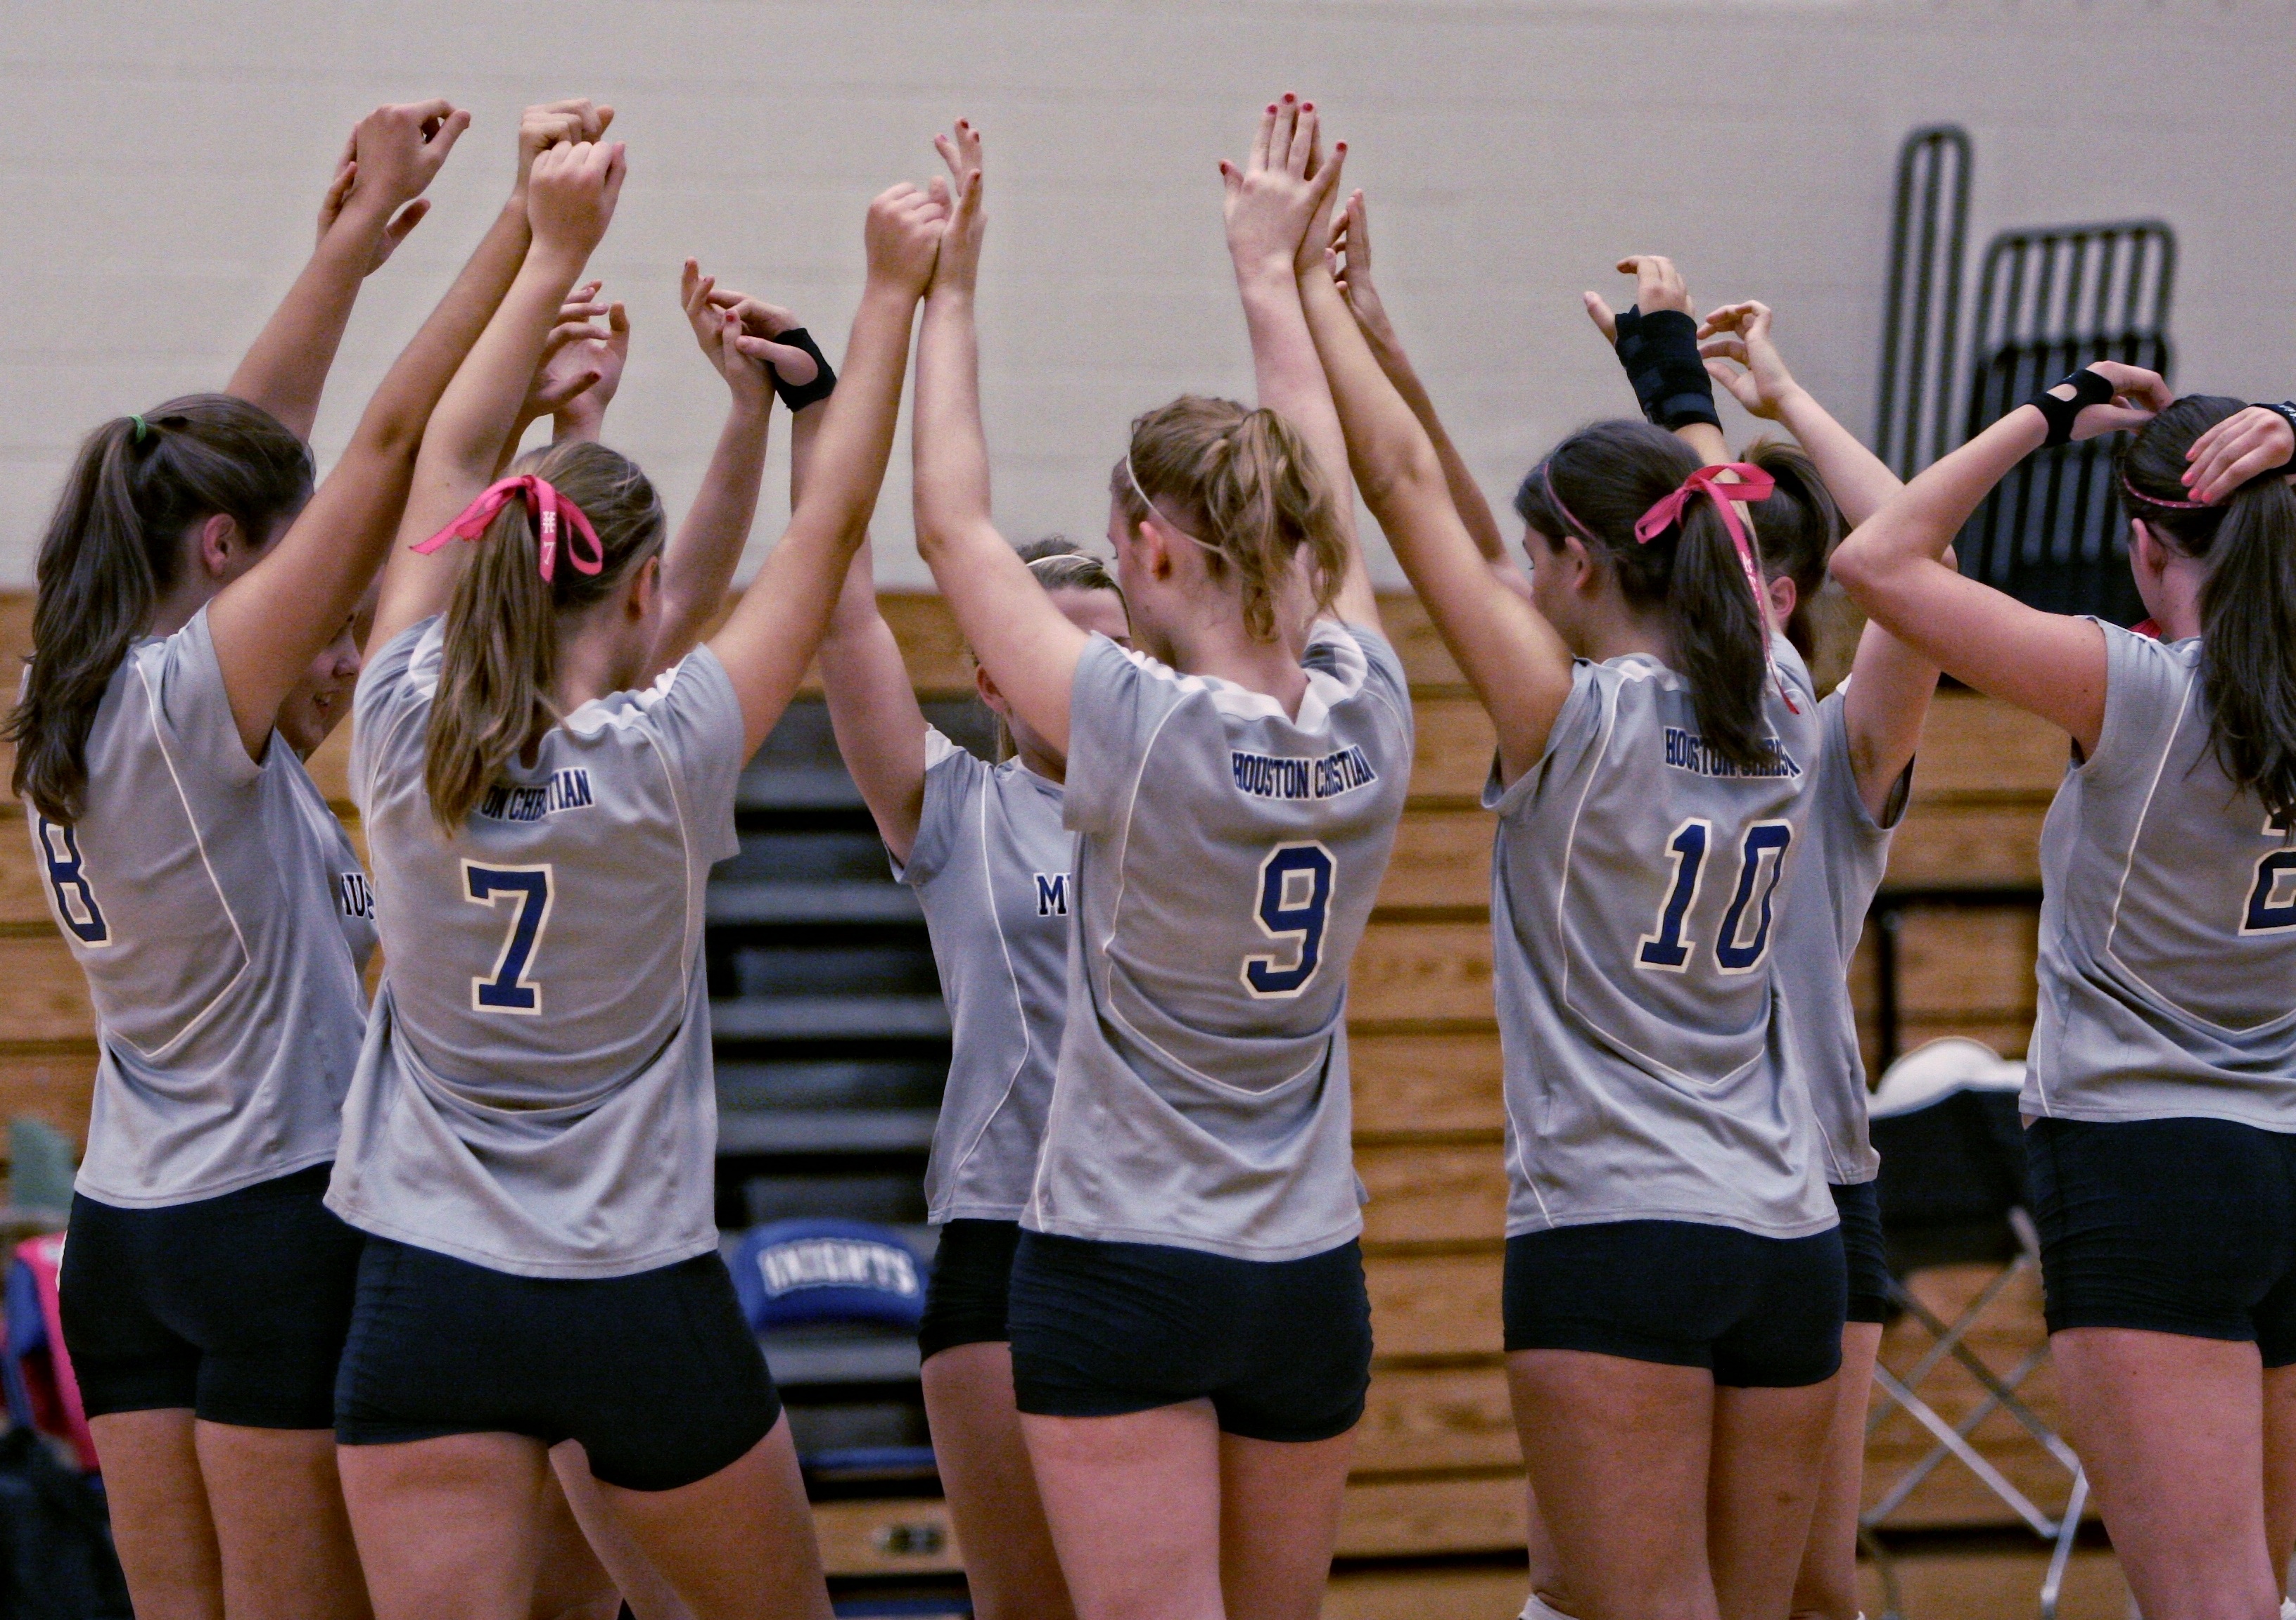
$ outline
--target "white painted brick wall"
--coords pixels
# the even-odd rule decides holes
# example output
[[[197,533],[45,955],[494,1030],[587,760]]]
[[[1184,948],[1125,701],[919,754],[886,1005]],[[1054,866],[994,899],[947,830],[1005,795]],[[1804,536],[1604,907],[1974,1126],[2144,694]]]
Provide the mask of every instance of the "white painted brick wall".
[[[1965,0],[1600,4],[1384,0],[774,4],[762,0],[629,0],[607,7],[517,4],[7,3],[0,65],[10,131],[0,153],[0,585],[27,582],[40,526],[74,443],[96,419],[221,380],[301,261],[316,196],[348,123],[378,101],[443,94],[475,109],[479,121],[433,193],[438,208],[362,302],[317,431],[323,460],[494,208],[521,103],[578,92],[614,102],[633,176],[596,267],[631,305],[637,346],[610,431],[683,506],[714,436],[720,398],[675,308],[676,266],[690,251],[728,282],[795,306],[835,348],[858,290],[861,204],[890,179],[930,174],[931,130],[963,111],[991,135],[994,226],[983,299],[984,379],[1000,518],[1011,534],[1101,532],[1106,472],[1128,417],[1184,389],[1242,391],[1250,374],[1218,230],[1217,157],[1242,154],[1255,105],[1286,86],[1315,95],[1353,149],[1349,176],[1373,197],[1382,283],[1463,444],[1495,500],[1559,432],[1622,407],[1622,387],[1576,307],[1580,287],[1624,291],[1607,264],[1633,250],[1675,253],[1704,298],[1764,297],[1805,380],[1861,431],[1872,421],[1891,160],[1909,126],[1958,119],[1977,141],[1972,260],[1997,228],[2152,214],[2174,224],[2183,250],[2174,326],[2183,384],[2258,397],[2296,392],[2296,265],[2285,245],[2296,178],[2296,8],[2286,0]],[[881,569],[891,580],[923,579],[909,544],[905,446],[882,504]],[[782,503],[768,499],[759,544],[778,531]]]

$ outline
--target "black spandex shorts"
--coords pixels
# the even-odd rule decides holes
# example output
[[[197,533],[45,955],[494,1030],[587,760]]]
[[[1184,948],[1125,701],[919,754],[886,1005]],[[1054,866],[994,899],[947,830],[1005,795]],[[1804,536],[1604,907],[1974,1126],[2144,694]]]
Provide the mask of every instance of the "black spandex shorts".
[[[381,1238],[370,1238],[359,1271],[357,1304],[336,1391],[335,1426],[340,1444],[374,1445],[488,1431],[526,1435],[551,1445],[570,1438],[582,1442],[594,1476],[609,1484],[638,1491],[664,1491],[699,1482],[740,1459],[774,1428],[782,1406],[723,1261],[714,1253],[625,1277],[569,1280],[521,1278]]]
[[[2186,1118],[2105,1123],[2044,1118],[2026,1132],[2034,1214],[2041,1241],[2047,1326],[2052,1331],[2087,1327],[2124,1328],[2257,1344],[2266,1366],[2296,1364],[2296,1137],[2227,1121]]]
[[[1313,1443],[1352,1429],[1363,1413],[1372,1348],[1369,1305],[1357,1242],[1292,1261],[1251,1262],[1168,1246],[1091,1240],[1023,1231],[1013,1268],[1010,1313],[1016,1398],[1023,1413],[1078,1417],[1112,1417],[1209,1397],[1223,1432],[1268,1441]]]
[[[182,1407],[211,1422],[260,1428],[309,1429],[332,1426],[333,1384],[350,1316],[363,1237],[322,1205],[332,1166],[321,1165],[217,1197],[157,1208],[123,1208],[74,1196],[59,1286],[63,1332],[86,1411],[90,1416]]]
[[[1510,1238],[1505,1249],[1504,1299],[1506,1350],[1573,1349],[1650,1362],[1710,1369],[1717,1385],[1737,1387],[1794,1387],[1822,1382],[1839,1370],[1848,1271],[1839,1228],[1798,1239],[1767,1238],[1718,1225],[1663,1220],[1633,1220],[1561,1228]]]
[[[957,1218],[942,1225],[927,1286],[926,1304],[917,1330],[921,1359],[928,1359],[941,1351],[969,1344],[1004,1342],[1011,1338],[1007,1324],[1010,1278],[1021,1230],[1017,1221]]]
[[[1876,1182],[1832,1185],[1831,1189],[1841,1223],[1840,1230],[1845,1255],[1848,1283],[1847,1320],[1854,1322],[1886,1323],[1891,1313],[1891,1279],[1879,1209]]]

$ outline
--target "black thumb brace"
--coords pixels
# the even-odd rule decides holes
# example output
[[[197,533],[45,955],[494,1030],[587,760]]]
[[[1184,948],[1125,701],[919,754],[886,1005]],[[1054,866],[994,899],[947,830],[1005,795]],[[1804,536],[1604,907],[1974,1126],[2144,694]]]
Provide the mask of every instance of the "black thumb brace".
[[[1685,312],[1663,310],[1644,315],[1636,306],[1616,318],[1616,351],[1647,421],[1670,430],[1694,421],[1719,426],[1710,376],[1698,349],[1695,321]]]

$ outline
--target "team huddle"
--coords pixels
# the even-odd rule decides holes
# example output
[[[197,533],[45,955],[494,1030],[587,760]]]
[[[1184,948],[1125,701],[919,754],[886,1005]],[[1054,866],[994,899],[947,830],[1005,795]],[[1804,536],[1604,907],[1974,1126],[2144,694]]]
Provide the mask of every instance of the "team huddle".
[[[316,254],[229,383],[101,425],[81,448],[40,548],[34,650],[9,729],[40,867],[98,1011],[103,1052],[62,1272],[63,1324],[140,1616],[827,1616],[831,1609],[789,1423],[718,1250],[705,895],[711,865],[734,854],[736,781],[816,661],[838,747],[929,929],[954,1035],[925,1191],[938,1236],[920,1341],[927,1414],[980,1616],[1287,1619],[1319,1612],[1374,1347],[1350,1137],[1347,977],[1394,846],[1414,762],[1413,702],[1357,541],[1363,503],[1494,725],[1492,916],[1506,1115],[1505,1350],[1529,1486],[1530,1616],[1572,1620],[1852,1620],[1866,1393],[1890,1302],[1848,966],[1883,871],[1939,670],[2062,727],[2071,760],[2044,837],[2039,1011],[2023,1102],[2054,1354],[2072,1435],[2146,1620],[2269,1620],[2296,1535],[2296,408],[2171,393],[2159,375],[2103,361],[2072,373],[1904,485],[1792,379],[1759,302],[1698,310],[1671,260],[1636,257],[1633,307],[1587,299],[1639,411],[1570,433],[1521,477],[1511,546],[1398,339],[1373,276],[1369,216],[1313,105],[1283,96],[1221,178],[1258,401],[1181,396],[1110,436],[1108,560],[994,526],[973,309],[986,224],[981,135],[964,121],[935,142],[947,173],[869,203],[865,290],[838,367],[791,312],[683,266],[684,312],[729,402],[699,494],[674,528],[645,473],[603,441],[629,328],[586,270],[625,182],[610,109],[574,101],[528,110],[510,198],[319,480],[305,439],[358,287],[414,226],[470,115],[442,102],[382,108],[357,126],[323,206]],[[1949,543],[1991,488],[2034,450],[2110,433],[2145,627],[2038,612],[1956,572]],[[866,539],[912,361],[915,541],[973,655],[1004,746],[991,764],[929,724],[877,601]],[[790,527],[727,612],[779,400],[792,446]],[[1866,616],[1849,677],[1820,696],[1810,605],[1831,575]],[[346,716],[366,868],[301,763]],[[1715,389],[1784,432],[1731,451]]]

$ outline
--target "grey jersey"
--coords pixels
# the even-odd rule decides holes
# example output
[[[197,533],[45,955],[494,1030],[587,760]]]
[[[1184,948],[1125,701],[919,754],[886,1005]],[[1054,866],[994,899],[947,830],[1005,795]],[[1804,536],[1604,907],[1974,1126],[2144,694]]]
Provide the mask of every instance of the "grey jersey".
[[[993,766],[930,730],[921,817],[907,863],[896,863],[896,875],[914,888],[922,907],[953,1027],[952,1061],[925,1180],[930,1221],[1018,1219],[1034,1176],[1066,1007],[1065,966],[1070,923],[1070,875],[1075,839],[1062,824],[1062,789],[1013,760]]]
[[[1362,1229],[1352,1165],[1345,1014],[1347,973],[1390,854],[1411,765],[1413,730],[1406,683],[1393,650],[1369,630],[1318,622],[1301,659],[1309,683],[1294,720],[1272,699],[1217,679],[1183,675],[1095,636],[1076,668],[1066,790],[1066,824],[1079,833],[1067,1019],[1037,1181],[1022,1223],[1032,1230],[1081,1238],[1165,1244],[1264,1262],[1294,1258],[1340,1246]]]
[[[160,1207],[215,1196],[326,1161],[335,1154],[340,1109],[356,1060],[366,1006],[361,971],[375,941],[373,895],[342,828],[291,748],[274,735],[258,765],[241,741],[203,610],[176,634],[135,644],[111,677],[86,741],[85,811],[72,826],[54,824],[27,806],[36,859],[55,918],[87,978],[102,1047],[79,1191],[104,1204]]]
[[[2021,1107],[2027,1113],[2098,1121],[2202,1116],[2284,1132],[2296,1131],[2296,847],[2252,792],[2235,791],[2210,750],[2198,639],[2168,644],[2104,625],[2107,677],[2104,720],[2095,752],[2065,777],[2043,827],[2038,1013]]]
[[[343,1141],[327,1202],[355,1227],[501,1271],[536,1277],[619,1276],[676,1262],[714,1248],[715,1100],[702,940],[709,867],[735,851],[733,800],[744,752],[741,706],[725,669],[707,647],[694,651],[644,691],[618,693],[581,706],[542,738],[531,765],[514,761],[450,840],[436,829],[424,788],[422,757],[442,653],[441,620],[428,620],[391,642],[362,674],[355,701],[351,771],[382,894],[386,972],[344,1112]]]
[[[1790,1080],[1788,1010],[1775,991],[1773,934],[1807,817],[1819,738],[1816,700],[1800,658],[1781,640],[1775,652],[1795,704],[1765,689],[1776,757],[1763,772],[1742,773],[1703,745],[1687,689],[1677,675],[1644,655],[1579,665],[1541,760],[1502,792],[1495,777],[1485,801],[1500,814],[1493,865],[1495,971],[1505,1064],[1511,1233],[1633,1218],[1719,1223],[1766,1236],[1806,1236],[1836,1223],[1808,1092]]]
[[[1881,1163],[1870,1142],[1867,1089],[1847,976],[1872,900],[1885,874],[1892,831],[1903,811],[1911,779],[1910,765],[1894,788],[1883,819],[1876,821],[1858,792],[1844,713],[1847,682],[1819,705],[1820,734],[1816,774],[1794,877],[1780,892],[1775,965],[1780,994],[1790,1004],[1790,1051],[1794,1074],[1807,1085],[1822,1133],[1826,1180],[1840,1186],[1874,1180]]]

